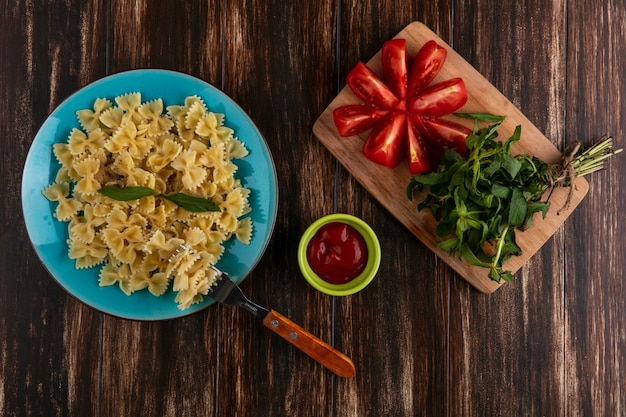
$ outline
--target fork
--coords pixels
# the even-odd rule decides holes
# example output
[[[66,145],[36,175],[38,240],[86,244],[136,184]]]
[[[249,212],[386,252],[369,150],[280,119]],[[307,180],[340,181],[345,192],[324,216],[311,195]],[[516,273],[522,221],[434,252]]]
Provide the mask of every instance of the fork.
[[[265,308],[249,300],[243,292],[226,273],[213,266],[211,268],[216,272],[216,276],[210,288],[210,297],[223,304],[241,307],[248,311],[261,320],[265,326],[305,353],[325,367],[339,376],[346,378],[353,378],[356,374],[355,366],[350,358],[274,310]]]

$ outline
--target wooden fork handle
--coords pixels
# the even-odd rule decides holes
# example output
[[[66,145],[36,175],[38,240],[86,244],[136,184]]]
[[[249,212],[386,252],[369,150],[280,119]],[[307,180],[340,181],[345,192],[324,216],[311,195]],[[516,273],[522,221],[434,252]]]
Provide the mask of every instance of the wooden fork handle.
[[[356,372],[354,364],[349,357],[329,345],[279,313],[272,309],[263,320],[263,324],[331,371],[340,376],[346,378],[351,378],[355,376]]]

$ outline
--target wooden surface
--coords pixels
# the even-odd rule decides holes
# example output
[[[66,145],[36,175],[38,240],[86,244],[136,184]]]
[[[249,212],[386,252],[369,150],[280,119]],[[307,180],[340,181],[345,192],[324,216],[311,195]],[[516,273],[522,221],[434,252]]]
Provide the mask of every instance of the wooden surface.
[[[406,189],[411,176],[406,160],[392,170],[371,162],[362,156],[361,149],[370,131],[366,131],[357,137],[347,138],[339,136],[333,120],[333,111],[341,106],[362,103],[346,85],[324,111],[314,124],[313,131],[318,138],[352,175],[399,221],[429,248],[479,291],[490,293],[499,288],[505,281],[495,282],[488,277],[489,269],[474,266],[455,255],[450,255],[437,247],[436,222],[429,210],[416,211],[417,204],[426,198],[427,189],[420,193],[415,192],[412,202],[406,198]],[[549,163],[559,163],[561,152],[498,90],[445,42],[421,22],[412,22],[394,37],[407,40],[407,57],[414,57],[422,45],[432,39],[448,50],[445,64],[432,84],[458,77],[464,78],[469,101],[457,111],[469,113],[488,113],[507,116],[497,132],[503,140],[512,136],[517,126],[521,126],[522,138],[513,147],[512,152],[529,154]],[[548,192],[552,207],[544,219],[537,213],[533,228],[517,235],[516,241],[522,250],[522,255],[511,258],[502,268],[515,273],[543,246],[562,225],[588,191],[588,182],[583,178],[578,178],[572,190],[568,207],[564,209],[569,190],[561,187]],[[383,78],[379,51],[366,64]],[[474,121],[457,119],[453,120],[472,129]]]
[[[626,285],[624,279],[626,249],[624,216],[626,165],[620,156],[608,168],[589,179],[589,193],[560,229],[517,274],[514,282],[489,295],[478,292],[416,238],[352,177],[312,133],[313,123],[343,87],[345,76],[357,61],[370,59],[385,41],[414,21],[424,22],[497,88],[557,147],[577,138],[587,144],[608,133],[623,147],[626,107],[625,2],[546,0],[540,6],[529,0],[431,1],[381,0],[377,1],[269,0],[186,2],[102,0],[48,2],[4,1],[0,7],[0,168],[3,181],[0,244],[0,416],[622,416],[626,407]],[[99,314],[64,293],[41,266],[27,238],[20,207],[21,170],[32,139],[48,114],[73,91],[107,74],[145,67],[179,70],[211,82],[236,100],[262,130],[275,157],[281,198],[276,229],[265,257],[242,287],[258,303],[273,308],[349,355],[356,365],[356,378],[340,379],[266,328],[245,311],[220,305],[184,319],[155,323],[125,321]],[[377,279],[358,295],[336,299],[313,291],[299,274],[295,253],[300,235],[314,219],[331,212],[346,212],[363,218],[379,235],[384,254]]]

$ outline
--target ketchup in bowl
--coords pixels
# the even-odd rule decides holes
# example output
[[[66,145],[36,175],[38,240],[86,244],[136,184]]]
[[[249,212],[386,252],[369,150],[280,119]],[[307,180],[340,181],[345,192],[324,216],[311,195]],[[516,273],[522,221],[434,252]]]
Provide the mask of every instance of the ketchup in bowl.
[[[354,227],[342,222],[331,222],[321,227],[311,239],[307,247],[306,256],[311,269],[321,278],[325,281],[332,284],[343,284],[349,282],[359,276],[364,270],[368,260],[368,252],[366,243],[363,237]]]

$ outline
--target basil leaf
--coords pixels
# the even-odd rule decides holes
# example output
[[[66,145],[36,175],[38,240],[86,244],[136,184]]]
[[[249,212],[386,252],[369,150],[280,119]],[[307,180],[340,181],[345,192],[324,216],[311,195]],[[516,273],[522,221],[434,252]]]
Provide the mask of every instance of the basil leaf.
[[[188,211],[193,212],[221,211],[220,207],[210,200],[205,198],[192,196],[181,192],[168,195],[160,194],[158,196],[172,202],[178,206]],[[119,201],[130,201],[139,199],[145,197],[154,195],[155,191],[149,187],[133,186],[127,187],[111,186],[107,186],[97,190],[102,194],[112,199]]]
[[[105,186],[98,190],[98,192],[108,197],[117,201],[130,201],[139,199],[144,197],[154,195],[154,190],[148,187],[135,186],[127,187],[109,186]]]
[[[168,195],[160,194],[159,197],[163,198],[172,202],[182,208],[188,211],[194,212],[221,211],[220,207],[212,201],[208,199],[200,197],[191,196],[183,193],[175,193]]]
[[[456,116],[462,118],[475,120],[490,123],[497,122],[501,122],[505,120],[506,116],[499,116],[488,113],[452,113]]]

